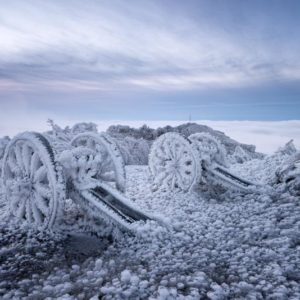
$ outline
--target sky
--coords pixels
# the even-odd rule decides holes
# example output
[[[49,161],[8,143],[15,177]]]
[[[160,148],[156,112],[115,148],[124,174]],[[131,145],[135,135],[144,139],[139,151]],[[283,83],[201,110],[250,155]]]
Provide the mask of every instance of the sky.
[[[231,0],[226,1],[194,0],[130,0],[126,1],[76,0],[54,0],[50,1],[38,0],[0,0],[0,133],[32,128],[41,128],[48,117],[63,122],[125,120],[129,121],[140,120],[156,121],[160,120],[181,121],[192,120],[233,121],[269,121],[298,120],[300,113],[300,0],[247,1]]]

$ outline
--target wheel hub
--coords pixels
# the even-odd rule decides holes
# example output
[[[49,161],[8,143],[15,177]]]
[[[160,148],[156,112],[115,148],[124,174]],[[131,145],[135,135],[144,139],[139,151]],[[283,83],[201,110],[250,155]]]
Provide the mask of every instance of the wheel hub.
[[[179,161],[168,161],[167,164],[170,170],[175,171],[177,171],[180,167],[179,163],[177,162]]]
[[[28,177],[25,177],[19,180],[15,183],[15,191],[21,196],[25,198],[29,198],[31,196],[33,188],[33,184],[32,180]]]

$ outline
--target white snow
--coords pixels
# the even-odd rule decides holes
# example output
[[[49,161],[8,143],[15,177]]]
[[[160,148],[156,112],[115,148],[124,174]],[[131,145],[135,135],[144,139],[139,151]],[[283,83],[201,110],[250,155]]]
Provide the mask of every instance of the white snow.
[[[228,194],[218,199],[205,198],[195,191],[189,194],[181,193],[151,192],[151,182],[147,166],[129,166],[127,170],[127,195],[142,208],[165,215],[171,220],[172,228],[166,229],[154,224],[149,226],[150,230],[144,232],[143,238],[125,235],[118,240],[108,242],[103,239],[104,249],[90,251],[87,255],[81,253],[80,248],[68,247],[70,241],[62,236],[42,234],[38,235],[1,223],[1,247],[6,253],[0,257],[0,293],[3,299],[20,298],[41,298],[84,299],[104,296],[108,299],[195,299],[201,298],[216,299],[300,299],[300,261],[299,257],[300,245],[300,206],[299,199],[288,194],[251,194],[243,196],[236,194]],[[83,240],[87,247],[87,241]]]

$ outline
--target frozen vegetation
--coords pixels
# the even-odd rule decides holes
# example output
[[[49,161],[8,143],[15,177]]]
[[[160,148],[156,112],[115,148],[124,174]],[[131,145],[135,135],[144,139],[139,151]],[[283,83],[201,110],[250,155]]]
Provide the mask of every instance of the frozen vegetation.
[[[255,147],[238,143],[222,133],[198,124],[186,124],[173,128],[169,126],[154,130],[145,126],[135,129],[124,126],[113,126],[108,129],[107,134],[99,135],[94,123],[83,123],[64,129],[49,121],[53,129],[45,134],[48,144],[41,137],[27,133],[10,143],[15,145],[13,155],[4,154],[9,138],[0,139],[0,158],[6,167],[0,189],[0,299],[144,299],[300,299],[300,154],[291,141],[272,155],[266,156],[255,152]],[[25,224],[20,226],[7,217],[7,186],[8,178],[11,186],[18,185],[18,193],[9,194],[9,201],[31,203],[32,216],[27,208],[20,211],[21,204],[14,204],[19,212],[45,228],[55,219],[64,218],[53,231],[36,229]],[[19,176],[18,161],[23,166],[24,172],[34,178],[34,191],[29,194],[26,189],[29,183]],[[68,191],[64,206],[58,204],[56,213],[50,204],[56,199],[62,199],[62,194]],[[112,203],[113,211],[101,202],[102,198]],[[46,200],[47,208],[36,200],[42,195]],[[177,158],[181,165],[178,173],[177,164],[173,163]],[[40,146],[41,158],[34,154]],[[175,167],[177,176],[170,176]],[[126,212],[125,219],[120,218],[122,212]],[[51,143],[54,153],[48,149]],[[51,179],[56,188],[52,189]],[[52,156],[57,159],[51,163]]]

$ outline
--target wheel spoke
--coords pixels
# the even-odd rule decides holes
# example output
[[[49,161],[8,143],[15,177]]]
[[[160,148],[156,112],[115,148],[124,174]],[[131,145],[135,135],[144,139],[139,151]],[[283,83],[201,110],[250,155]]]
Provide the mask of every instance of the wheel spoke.
[[[43,220],[43,215],[41,211],[34,202],[31,203],[32,209],[33,217],[36,223],[41,224],[42,224]]]
[[[29,146],[24,143],[22,149],[22,155],[23,163],[26,174],[29,174],[30,172],[30,160],[32,155],[32,151]]]
[[[155,182],[159,184],[164,181],[169,174],[168,172],[164,171],[165,172],[160,171],[160,172],[155,178]]]
[[[18,165],[22,172],[25,172],[25,168],[23,163],[22,152],[20,143],[16,143],[15,148],[16,160]]]
[[[32,178],[35,174],[35,172],[41,164],[41,163],[38,153],[35,152],[32,156],[31,158],[30,167],[30,174]]]
[[[162,155],[167,156],[169,156],[166,150],[166,144],[164,143],[161,144],[163,145],[159,146],[161,147],[157,149],[160,151],[161,151]]]
[[[168,147],[165,147],[165,151],[167,155],[170,159],[174,159],[174,158],[173,154],[170,148],[170,144],[165,145]]]
[[[34,177],[34,182],[39,182],[44,180],[47,175],[47,170],[45,166],[43,164],[35,173],[33,179]]]
[[[34,186],[34,188],[38,194],[42,196],[43,197],[47,198],[51,197],[51,191],[48,185],[40,183],[41,182],[37,182]]]
[[[176,176],[177,175],[173,174],[171,182],[171,185],[172,189],[175,189],[176,185]]]
[[[15,214],[17,217],[17,218],[21,219],[25,216],[26,204],[25,206],[26,202],[25,203],[24,199],[21,201],[19,201],[19,205],[17,209]]]
[[[108,156],[108,154],[106,150],[101,147],[97,147],[96,152],[97,150],[98,155],[101,157],[101,161],[103,161],[107,160]],[[97,146],[99,146],[98,144]]]
[[[184,147],[180,147],[180,151],[177,157],[179,161],[183,156],[184,150]]]
[[[169,173],[168,174],[168,175],[165,179],[164,181],[167,186],[170,187],[171,187],[172,177],[173,179],[173,174]]]
[[[170,152],[171,152],[173,157],[171,157],[175,160],[177,160],[176,151],[176,143],[171,143],[170,146]]]
[[[192,165],[192,160],[185,152],[184,155],[179,159],[179,163],[184,166],[185,165]]]
[[[13,171],[11,168],[11,165],[10,167],[9,163],[7,159],[7,164],[3,166],[3,173],[4,171],[4,167],[5,169],[6,174],[5,181],[11,180],[10,179],[14,178],[15,173]]]
[[[25,215],[27,222],[31,223],[33,222],[32,213],[32,208],[30,199],[27,199],[26,204],[26,210]]]
[[[180,172],[177,172],[177,178],[178,184],[180,188],[184,188],[185,184],[184,183],[181,175]]]
[[[17,205],[23,200],[21,199],[20,198],[20,197],[10,195],[12,194],[12,190],[9,190],[9,193],[11,201],[12,208],[15,209],[19,206]]]
[[[21,170],[17,163],[15,153],[12,151],[11,150],[8,156],[8,165],[11,171],[14,175],[18,175],[17,176],[22,174]]]
[[[35,199],[34,197],[35,203],[36,205],[39,210],[46,216],[47,216],[48,212],[48,206],[46,201],[48,200],[45,199],[40,195],[36,193],[35,194]]]
[[[162,151],[161,153],[156,153],[155,159],[159,160],[160,161],[165,161],[167,159],[164,155],[163,157]]]

